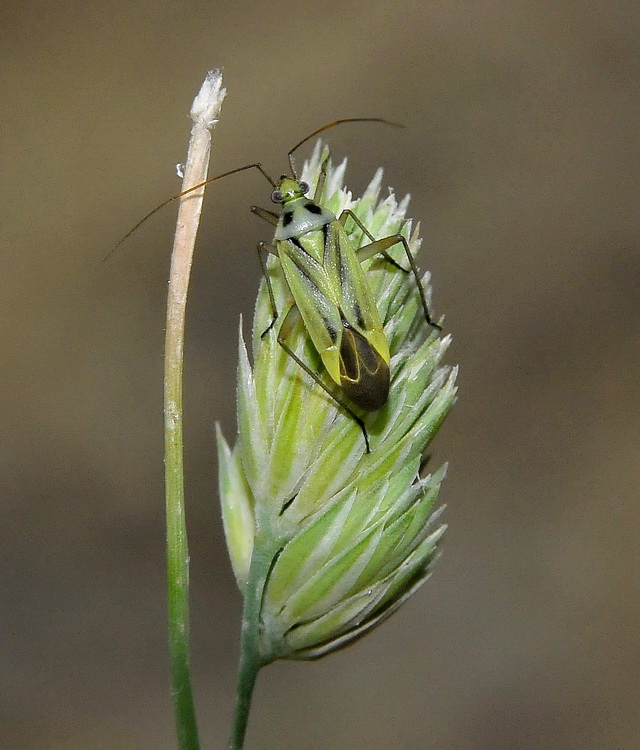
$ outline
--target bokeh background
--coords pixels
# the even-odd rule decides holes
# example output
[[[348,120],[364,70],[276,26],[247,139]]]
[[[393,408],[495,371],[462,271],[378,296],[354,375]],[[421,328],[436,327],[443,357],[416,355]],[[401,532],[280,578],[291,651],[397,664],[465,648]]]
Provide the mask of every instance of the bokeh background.
[[[184,158],[190,103],[208,67],[223,67],[228,94],[215,136],[212,174],[259,159],[275,174],[283,170],[287,148],[313,129],[340,116],[380,116],[405,122],[405,131],[353,124],[328,133],[335,156],[350,155],[349,185],[361,190],[379,164],[400,195],[409,191],[426,240],[422,260],[434,273],[434,306],[455,338],[448,361],[461,365],[459,401],[434,445],[436,461],[451,463],[441,497],[447,504],[444,554],[427,586],[383,627],[355,647],[314,664],[273,664],[259,677],[247,749],[637,750],[640,735],[639,456],[640,291],[638,177],[640,5],[622,0],[546,1],[246,2],[9,2],[1,11],[2,369],[0,656],[0,748],[11,750],[132,750],[175,747],[165,637],[161,382],[164,306],[174,209],[156,216],[105,264],[101,258],[145,212],[179,188],[173,165]],[[245,173],[208,191],[189,304],[186,379],[188,521],[192,561],[192,649],[203,748],[223,748],[232,704],[240,605],[224,549],[217,500],[213,425],[217,419],[233,435],[238,315],[250,316],[260,273],[253,249],[266,230],[247,210],[252,203],[268,204],[268,188],[258,176]]]

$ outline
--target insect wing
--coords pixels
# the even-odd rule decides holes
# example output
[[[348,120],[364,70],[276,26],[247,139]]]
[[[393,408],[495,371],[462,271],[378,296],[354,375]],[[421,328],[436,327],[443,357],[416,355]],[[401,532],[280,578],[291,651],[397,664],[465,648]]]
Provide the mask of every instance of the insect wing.
[[[376,306],[362,267],[342,226],[337,220],[327,224],[323,230],[307,233],[295,241],[281,241],[278,245],[279,255],[288,284],[308,332],[330,376],[345,392],[353,402],[367,410],[377,410],[386,402],[389,386],[389,349]]]
[[[342,333],[342,320],[336,294],[336,286],[331,281],[324,266],[310,253],[304,249],[305,237],[295,243],[289,240],[278,241],[278,251],[281,263],[288,285],[308,333],[330,376],[336,383],[340,385],[340,373],[339,352]],[[323,234],[319,231],[313,234]]]
[[[359,333],[378,354],[387,365],[390,360],[390,354],[379,313],[363,268],[341,223],[335,220],[328,228],[325,246],[324,266],[327,270],[328,276],[333,282],[333,291],[338,300],[338,305],[349,327]],[[358,349],[362,349],[363,344],[359,343]]]
[[[345,323],[340,351],[341,377],[341,387],[350,400],[361,408],[368,411],[375,411],[383,407],[388,398],[390,383],[390,372],[389,365],[374,348],[367,339]]]

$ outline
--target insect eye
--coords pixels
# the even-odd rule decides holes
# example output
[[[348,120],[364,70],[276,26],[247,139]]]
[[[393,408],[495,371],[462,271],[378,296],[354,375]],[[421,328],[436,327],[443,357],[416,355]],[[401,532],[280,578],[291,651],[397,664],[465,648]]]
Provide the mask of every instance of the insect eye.
[[[309,191],[310,187],[308,183],[304,182],[300,182],[299,184],[299,188],[302,194],[305,195]]]
[[[272,202],[277,203],[282,203],[283,201],[283,195],[281,191],[277,190],[276,190],[272,192],[271,197]]]

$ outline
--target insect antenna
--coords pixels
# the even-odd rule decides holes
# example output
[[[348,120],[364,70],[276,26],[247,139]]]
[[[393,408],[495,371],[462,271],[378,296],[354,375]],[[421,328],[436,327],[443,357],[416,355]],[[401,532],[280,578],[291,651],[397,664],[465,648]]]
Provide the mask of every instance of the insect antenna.
[[[382,118],[344,118],[329,123],[319,128],[308,135],[295,145],[288,153],[288,159],[292,174],[296,180],[298,179],[297,172],[295,168],[295,163],[293,157],[294,152],[305,143],[317,135],[331,128],[345,123],[360,122],[376,122],[386,124],[395,127],[404,127],[404,125],[386,120]]]
[[[260,163],[253,163],[226,172],[199,183],[167,199],[150,211],[127,232],[109,252],[104,258],[103,262],[107,261],[118,248],[153,215],[172,202],[215,181],[234,174],[251,169],[257,169],[268,181],[275,189],[277,186],[276,182],[269,176]]]

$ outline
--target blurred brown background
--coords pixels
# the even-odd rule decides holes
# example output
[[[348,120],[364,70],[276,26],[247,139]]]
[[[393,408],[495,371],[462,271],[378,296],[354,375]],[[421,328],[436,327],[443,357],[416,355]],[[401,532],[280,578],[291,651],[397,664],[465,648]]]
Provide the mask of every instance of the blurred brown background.
[[[375,115],[403,121],[405,131],[355,124],[330,132],[334,154],[350,156],[349,185],[361,190],[379,164],[398,193],[412,192],[412,214],[423,221],[424,263],[434,272],[434,307],[455,337],[449,361],[461,363],[460,399],[434,446],[436,460],[452,464],[441,498],[448,505],[445,553],[428,585],[385,626],[354,648],[312,665],[281,663],[264,670],[259,679],[247,748],[454,750],[636,750],[640,731],[638,438],[640,362],[638,172],[640,5],[629,2],[464,2],[242,3],[182,2],[5,3],[1,23],[3,354],[0,665],[0,748],[11,750],[133,750],[175,747],[165,639],[161,383],[164,303],[174,210],[169,208],[139,231],[107,264],[103,255],[146,211],[179,188],[173,165],[184,158],[190,103],[208,67],[222,67],[229,92],[215,136],[212,174],[259,159],[275,174],[284,169],[286,150],[309,131],[335,118]],[[192,554],[194,679],[204,748],[222,748],[227,732],[236,664],[240,601],[226,558],[217,503],[213,425],[217,419],[233,435],[237,317],[250,315],[260,273],[253,249],[266,230],[247,210],[252,203],[269,204],[264,181],[251,174],[231,178],[208,192],[190,299],[186,383],[188,521]]]

